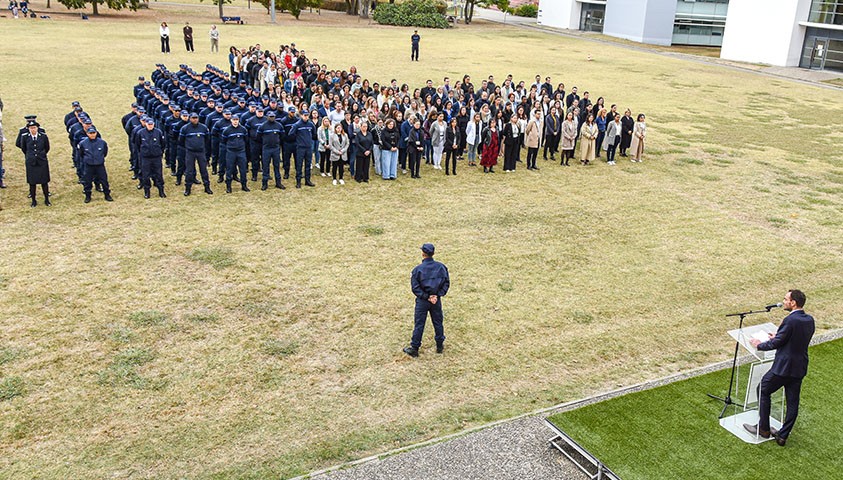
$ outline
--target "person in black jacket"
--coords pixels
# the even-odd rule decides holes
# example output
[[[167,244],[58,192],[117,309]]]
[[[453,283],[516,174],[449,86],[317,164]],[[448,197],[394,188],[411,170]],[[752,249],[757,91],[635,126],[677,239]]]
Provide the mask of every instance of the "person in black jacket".
[[[782,303],[784,309],[791,312],[782,322],[775,335],[769,333],[770,339],[764,343],[752,338],[749,342],[760,351],[776,350],[776,355],[771,368],[762,378],[759,388],[759,423],[755,425],[744,424],[744,428],[752,434],[767,438],[772,434],[780,446],[784,446],[795,423],[798,413],[801,386],[803,379],[806,375],[809,361],[808,354],[808,347],[815,331],[815,323],[813,317],[802,310],[807,297],[799,290],[789,290]],[[770,426],[771,395],[783,387],[785,388],[786,406],[786,415],[781,429],[776,432]]]
[[[355,179],[358,183],[363,182],[369,182],[370,159],[374,145],[373,135],[368,128],[368,122],[362,120],[360,124],[360,129],[355,136],[354,142],[356,154]]]
[[[420,162],[424,147],[424,140],[423,133],[421,129],[421,121],[417,118],[413,118],[412,121],[413,127],[408,135],[407,148],[411,178],[420,178]]]
[[[381,161],[381,172],[383,180],[395,180],[397,176],[398,150],[400,133],[394,118],[388,118],[385,123],[385,127],[381,131],[381,158],[374,161]]]
[[[40,128],[40,124],[34,120],[29,120],[27,123],[28,132],[20,135],[18,139],[20,146],[25,158],[26,176],[30,189],[31,207],[37,207],[36,192],[36,186],[40,184],[44,195],[44,202],[46,206],[51,206],[49,191],[50,173],[47,155],[50,149],[50,144],[47,135]]]
[[[516,161],[521,147],[520,134],[517,122],[518,120],[517,116],[513,115],[508,123],[503,127],[501,135],[504,146],[504,172],[514,172],[516,167]]]
[[[185,151],[185,188],[184,195],[189,196],[191,192],[193,182],[196,177],[196,167],[198,163],[200,173],[206,194],[213,194],[210,188],[210,183],[207,165],[210,157],[211,143],[211,134],[207,127],[199,122],[199,116],[195,111],[189,115],[189,123],[181,128],[178,136],[181,146]]]
[[[423,258],[422,263],[415,267],[411,274],[411,289],[416,298],[414,316],[414,327],[410,347],[404,348],[403,352],[413,357],[418,356],[428,312],[434,327],[436,347],[436,353],[443,353],[445,338],[443,324],[442,298],[447,294],[450,286],[449,272],[445,265],[433,259],[435,248],[433,244],[426,243],[421,247]]]
[[[107,172],[105,166],[105,159],[108,154],[108,145],[103,139],[98,137],[97,130],[94,126],[89,126],[86,131],[86,138],[79,142],[77,147],[79,151],[79,161],[83,166],[83,175],[82,179],[83,183],[85,196],[84,203],[90,203],[91,199],[92,183],[96,179],[97,183],[102,186],[105,200],[109,202],[113,201],[110,192]]]
[[[545,126],[545,138],[543,156],[544,160],[548,160],[548,151],[550,151],[550,159],[555,161],[555,154],[558,150],[561,131],[561,124],[562,122],[557,110],[556,107],[551,107],[550,112],[545,118],[544,124]]]
[[[630,146],[635,122],[631,114],[631,112],[628,108],[621,119],[622,135],[621,133],[620,154],[623,157],[627,157],[626,151]]]
[[[162,164],[163,156],[166,146],[166,138],[162,131],[155,126],[155,119],[148,117],[146,119],[146,127],[138,132],[135,138],[135,144],[140,161],[141,178],[140,183],[144,191],[144,198],[150,198],[150,181],[155,185],[159,193],[159,197],[165,198],[163,174]]]
[[[459,127],[457,117],[452,117],[447,127],[446,127],[444,148],[445,154],[445,165],[446,175],[450,175],[452,170],[454,176],[456,173],[457,158],[460,146],[460,140],[461,136]]]

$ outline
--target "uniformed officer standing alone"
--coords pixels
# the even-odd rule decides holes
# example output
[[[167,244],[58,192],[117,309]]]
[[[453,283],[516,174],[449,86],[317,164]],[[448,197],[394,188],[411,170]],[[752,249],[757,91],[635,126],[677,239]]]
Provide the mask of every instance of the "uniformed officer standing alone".
[[[421,248],[423,255],[422,263],[414,268],[411,275],[411,288],[416,297],[414,321],[414,327],[410,347],[404,348],[404,352],[412,357],[418,356],[428,312],[434,327],[437,353],[442,353],[444,349],[444,342],[445,338],[443,324],[443,314],[441,297],[447,294],[450,284],[448,269],[445,265],[433,259],[435,248],[433,244],[425,243]]]
[[[101,185],[104,193],[104,199],[109,202],[113,201],[110,191],[107,173],[104,165],[105,159],[108,153],[108,145],[103,139],[97,137],[97,129],[93,126],[89,126],[86,131],[87,138],[78,143],[79,161],[84,166],[82,180],[85,196],[84,203],[91,203],[92,185],[94,178]]]
[[[30,188],[31,207],[37,207],[36,192],[36,186],[40,184],[43,192],[45,205],[50,206],[49,191],[50,173],[47,155],[50,150],[50,144],[47,136],[40,127],[40,124],[34,120],[28,120],[27,125],[28,132],[19,136],[20,148],[24,154],[25,160],[27,182]]]

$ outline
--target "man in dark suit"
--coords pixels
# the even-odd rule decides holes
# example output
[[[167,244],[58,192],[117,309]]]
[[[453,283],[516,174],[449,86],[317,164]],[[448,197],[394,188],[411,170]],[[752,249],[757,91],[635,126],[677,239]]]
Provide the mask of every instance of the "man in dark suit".
[[[783,309],[791,312],[782,322],[775,335],[770,334],[770,339],[764,343],[754,338],[749,342],[760,351],[777,350],[772,367],[761,380],[759,391],[759,423],[755,425],[744,424],[744,428],[751,433],[766,438],[773,434],[779,446],[784,446],[797,418],[801,385],[807,373],[808,361],[808,347],[815,330],[815,325],[813,317],[805,313],[802,309],[806,300],[805,294],[799,290],[791,290],[784,296]],[[783,387],[785,388],[786,406],[786,414],[781,430],[771,432],[769,419],[771,404],[771,395]]]

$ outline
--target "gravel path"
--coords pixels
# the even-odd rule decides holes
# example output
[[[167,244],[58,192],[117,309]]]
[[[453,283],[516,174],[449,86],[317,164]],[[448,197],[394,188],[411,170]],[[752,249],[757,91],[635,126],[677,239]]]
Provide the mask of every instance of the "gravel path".
[[[532,479],[553,480],[581,480],[587,478],[547,442],[553,433],[543,424],[543,416],[532,416],[522,418],[445,442],[432,445],[367,463],[345,470],[324,474],[312,478],[322,480],[413,480],[417,479],[492,480],[527,480]]]

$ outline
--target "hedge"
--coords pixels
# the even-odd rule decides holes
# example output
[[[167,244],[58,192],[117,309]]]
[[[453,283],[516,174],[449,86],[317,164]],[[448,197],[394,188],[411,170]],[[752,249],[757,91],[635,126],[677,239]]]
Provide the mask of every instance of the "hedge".
[[[379,3],[373,14],[373,19],[380,24],[402,26],[408,26],[430,28],[448,28],[448,23],[445,17],[438,11],[437,2],[430,0],[409,0],[399,4]]]

